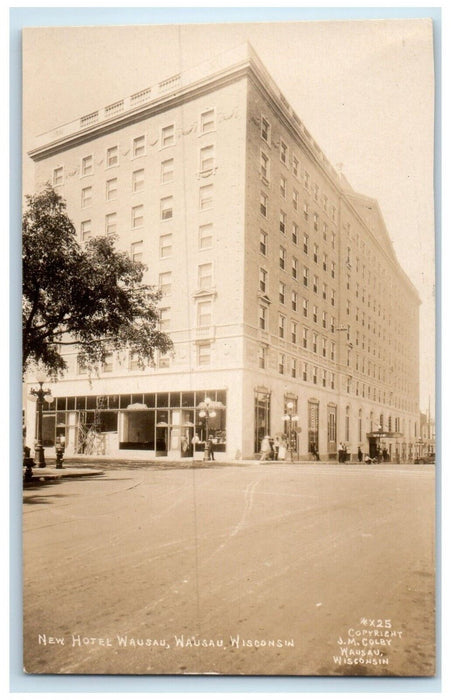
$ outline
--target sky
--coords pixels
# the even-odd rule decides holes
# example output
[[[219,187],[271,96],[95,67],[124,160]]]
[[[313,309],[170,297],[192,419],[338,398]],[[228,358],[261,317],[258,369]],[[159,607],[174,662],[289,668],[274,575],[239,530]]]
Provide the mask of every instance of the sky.
[[[163,79],[249,41],[278,86],[333,165],[340,167],[355,190],[378,200],[391,239],[399,261],[417,289],[422,302],[420,310],[420,409],[426,411],[429,403],[433,414],[435,371],[434,344],[435,331],[434,222],[433,182],[434,74],[431,23],[426,19],[394,20],[310,21],[210,24],[65,27],[27,29],[23,39],[23,192],[33,192],[33,163],[26,153],[33,145],[37,135],[136,92]]]

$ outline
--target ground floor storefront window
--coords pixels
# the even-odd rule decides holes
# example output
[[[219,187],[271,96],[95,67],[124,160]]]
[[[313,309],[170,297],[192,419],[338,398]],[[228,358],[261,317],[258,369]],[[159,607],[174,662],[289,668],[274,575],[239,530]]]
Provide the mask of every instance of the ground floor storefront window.
[[[177,451],[181,457],[191,457],[204,450],[206,440],[210,435],[216,452],[226,452],[226,390],[213,390],[209,391],[167,392],[92,396],[58,397],[54,405],[44,411],[43,420],[44,446],[53,446],[63,437],[66,445],[71,444],[75,453],[98,453],[107,449],[108,435],[116,435],[115,445],[121,450],[153,450],[156,456],[166,456]],[[208,398],[215,415],[208,415],[208,424],[199,407]]]
[[[254,399],[254,451],[256,454],[260,452],[261,448],[261,443],[265,435],[270,435],[270,392],[259,389],[255,390]]]
[[[315,454],[319,453],[319,401],[308,400],[308,453]]]

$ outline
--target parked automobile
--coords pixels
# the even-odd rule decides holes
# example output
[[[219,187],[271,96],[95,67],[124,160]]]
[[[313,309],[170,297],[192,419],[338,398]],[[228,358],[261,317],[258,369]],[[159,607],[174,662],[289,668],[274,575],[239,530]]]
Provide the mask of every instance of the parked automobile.
[[[415,464],[428,464],[435,463],[435,453],[430,453],[432,454],[423,455],[423,456],[416,459],[414,461]]]

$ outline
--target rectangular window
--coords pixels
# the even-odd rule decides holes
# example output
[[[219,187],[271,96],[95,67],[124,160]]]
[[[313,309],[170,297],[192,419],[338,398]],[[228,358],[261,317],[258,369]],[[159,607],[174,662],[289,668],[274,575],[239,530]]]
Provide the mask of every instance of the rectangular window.
[[[288,161],[288,147],[285,142],[281,139],[280,144],[280,161],[286,165]]]
[[[307,234],[305,232],[303,235],[303,250],[305,254],[308,254],[308,242],[309,238]]]
[[[326,358],[327,354],[327,341],[324,337],[322,340],[322,356]]]
[[[265,218],[267,217],[268,199],[267,195],[261,192],[260,197],[260,212]]]
[[[336,265],[335,262],[332,261],[331,264],[330,273],[331,271],[331,277],[334,278],[335,278]]]
[[[327,254],[323,254],[323,259],[322,266],[324,271],[327,271]]]
[[[267,289],[267,272],[264,268],[260,268],[259,271],[259,288],[261,292],[266,293]]]
[[[330,373],[330,385],[331,389],[334,389],[335,387],[335,373]]]
[[[327,313],[328,312],[324,311],[322,313],[322,326],[325,330],[327,327]]]
[[[198,285],[199,289],[203,290],[210,289],[213,285],[213,267],[212,263],[203,263],[198,266]]]
[[[112,178],[114,179],[107,180],[106,183],[106,199],[107,201],[112,200],[117,198],[117,178]]]
[[[173,196],[168,196],[170,197],[165,197],[160,199],[160,217],[162,221],[172,219],[173,213]]]
[[[144,205],[138,205],[131,208],[131,222],[132,228],[137,228],[143,226],[144,222]]]
[[[327,236],[328,228],[326,223],[323,223],[323,240],[326,241],[327,241]]]
[[[287,184],[286,178],[285,178],[282,176],[281,175],[280,182],[280,194],[285,200],[286,196]]]
[[[132,172],[132,192],[138,192],[144,190],[144,169],[140,169]]]
[[[145,154],[145,137],[143,134],[142,136],[136,137],[133,140],[132,151],[133,157],[137,157],[141,156]]]
[[[297,258],[293,257],[292,258],[292,271],[291,269],[293,279],[297,280],[298,278],[299,270],[299,266]]]
[[[261,230],[260,233],[259,247],[260,253],[261,253],[266,256],[267,252],[267,241],[268,237],[267,233]]]
[[[212,223],[208,223],[199,227],[199,249],[208,249],[212,247],[213,243],[213,227]]]
[[[62,165],[61,167],[54,168],[53,173],[53,185],[55,186],[62,185],[64,180],[64,173]]]
[[[297,224],[293,222],[292,225],[292,234],[291,232],[292,242],[296,245],[297,245],[299,240],[299,231],[298,226]]]
[[[267,309],[265,306],[261,305],[259,307],[259,328],[262,330],[266,330],[267,320]]]
[[[318,226],[319,218],[317,213],[314,213],[313,218],[313,222],[314,230],[316,231],[318,230]]]
[[[318,322],[318,308],[315,304],[314,306],[313,304],[312,313],[313,322],[316,323]]]
[[[261,137],[268,143],[270,143],[270,137],[271,129],[269,121],[264,117],[262,115],[261,120]]]
[[[296,378],[297,374],[297,363],[295,358],[291,358],[290,361],[290,373],[292,378]]]
[[[284,354],[283,353],[279,353],[278,364],[278,370],[281,375],[285,374],[286,358]]]
[[[307,349],[308,345],[308,329],[304,327],[303,326],[302,335],[302,347],[306,349]]]
[[[269,182],[270,176],[270,161],[268,156],[261,150],[260,157],[260,174],[263,179],[267,182]]]
[[[316,295],[318,292],[318,277],[319,276],[315,275],[313,277],[313,284],[312,289],[313,287],[313,291]]]
[[[209,184],[204,186],[200,187],[199,194],[199,206],[200,210],[206,210],[212,208],[213,204],[213,184]]]
[[[303,299],[303,315],[304,317],[308,317],[308,301],[307,299]]]
[[[84,208],[92,204],[92,187],[86,187],[81,190],[81,207]]]
[[[283,282],[279,282],[279,301],[281,304],[285,304],[286,287],[284,283]]]
[[[318,337],[316,333],[313,333],[312,336],[312,351],[316,354],[318,349],[317,344],[317,339]]]
[[[310,184],[310,176],[308,172],[306,171],[304,171],[304,185],[305,189],[309,190]]]
[[[294,189],[293,191],[292,204],[293,202],[293,207],[297,212],[299,205],[299,193],[298,191]]]
[[[212,319],[212,302],[208,300],[209,301],[202,301],[198,302],[197,309],[197,326],[205,328],[211,325]]]
[[[327,300],[327,286],[324,282],[322,285],[322,298],[325,300]]]
[[[111,212],[105,216],[105,235],[114,235],[117,230],[117,216],[116,212]]]
[[[210,364],[211,360],[211,343],[202,343],[197,346],[197,362],[198,366],[205,366]]]
[[[93,168],[94,166],[93,161],[93,157],[94,156],[90,155],[89,156],[83,157],[81,163],[81,172],[82,176],[89,175],[93,174]]]
[[[102,364],[102,372],[112,372],[113,370],[113,355],[111,354],[107,354]]]
[[[315,263],[318,263],[318,255],[319,249],[317,244],[314,244],[313,253],[313,259]]]
[[[161,308],[159,311],[159,322],[160,330],[165,331],[169,330],[170,326],[170,312],[172,310],[168,307],[164,307],[166,308]]]
[[[174,159],[171,158],[166,160],[161,163],[160,176],[160,180],[162,184],[173,181],[174,177]]]
[[[260,369],[265,369],[266,365],[266,348],[263,346],[259,346],[258,351],[258,365]]]
[[[308,203],[304,203],[303,210],[303,211],[304,218],[307,222],[309,218],[309,207]]]
[[[283,339],[284,337],[285,339],[286,320],[284,316],[280,314],[279,315],[278,332],[279,338]]]
[[[297,323],[293,321],[291,323],[291,342],[295,344],[297,343]]]
[[[160,257],[161,259],[169,257],[172,255],[172,234],[163,234],[165,235],[160,235],[159,244]]]
[[[315,201],[318,201],[319,191],[319,187],[316,183],[314,184],[313,185],[313,196]]]
[[[117,166],[119,161],[119,155],[118,146],[114,146],[109,148],[108,148],[106,152],[106,167],[110,167]]]
[[[213,145],[209,145],[200,149],[200,172],[204,172],[213,170],[215,165],[215,150]]]
[[[293,291],[292,290],[291,301],[291,306],[293,311],[297,311],[297,292]]]
[[[286,253],[285,249],[281,246],[280,245],[279,252],[279,263],[280,269],[285,270],[286,258]]]
[[[307,363],[304,362],[303,364],[302,377],[303,381],[307,381],[308,377],[308,367]]]
[[[279,224],[279,228],[280,232],[284,235],[286,234],[286,225],[287,217],[286,213],[281,210],[280,209]]]
[[[308,285],[309,270],[308,269],[305,265],[303,268],[303,283],[306,288]]]
[[[331,290],[331,297],[330,302],[332,306],[335,306],[335,290]]]
[[[201,113],[200,120],[200,134],[208,133],[214,131],[216,127],[215,122],[215,109],[208,109]]]
[[[299,173],[299,160],[293,154],[292,163],[292,171],[295,177],[298,177]]]
[[[330,358],[333,362],[335,359],[335,343],[332,342],[330,345]]]
[[[85,241],[91,238],[92,236],[91,224],[91,220],[86,220],[81,222],[80,230],[81,236],[82,241]]]
[[[172,284],[172,272],[168,271],[159,274],[159,287],[161,291],[163,296],[167,296],[167,295],[171,294],[172,288],[171,290]]]
[[[312,374],[312,380],[314,384],[317,384],[318,374],[318,372],[317,367],[313,367]]]
[[[162,148],[174,145],[175,143],[175,125],[171,124],[161,129],[161,146]]]
[[[137,241],[132,243],[131,246],[131,258],[133,262],[138,262],[142,261],[143,255],[143,241],[141,240],[142,241]]]

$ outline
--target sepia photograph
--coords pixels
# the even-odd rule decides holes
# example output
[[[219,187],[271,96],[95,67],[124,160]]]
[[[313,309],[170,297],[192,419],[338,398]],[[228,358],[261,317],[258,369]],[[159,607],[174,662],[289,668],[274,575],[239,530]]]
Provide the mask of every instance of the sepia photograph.
[[[95,26],[28,26],[22,30],[22,204],[23,668],[25,674],[156,676],[399,677],[430,678],[436,676],[436,448],[435,415],[434,23],[429,18],[184,24],[175,23]]]

